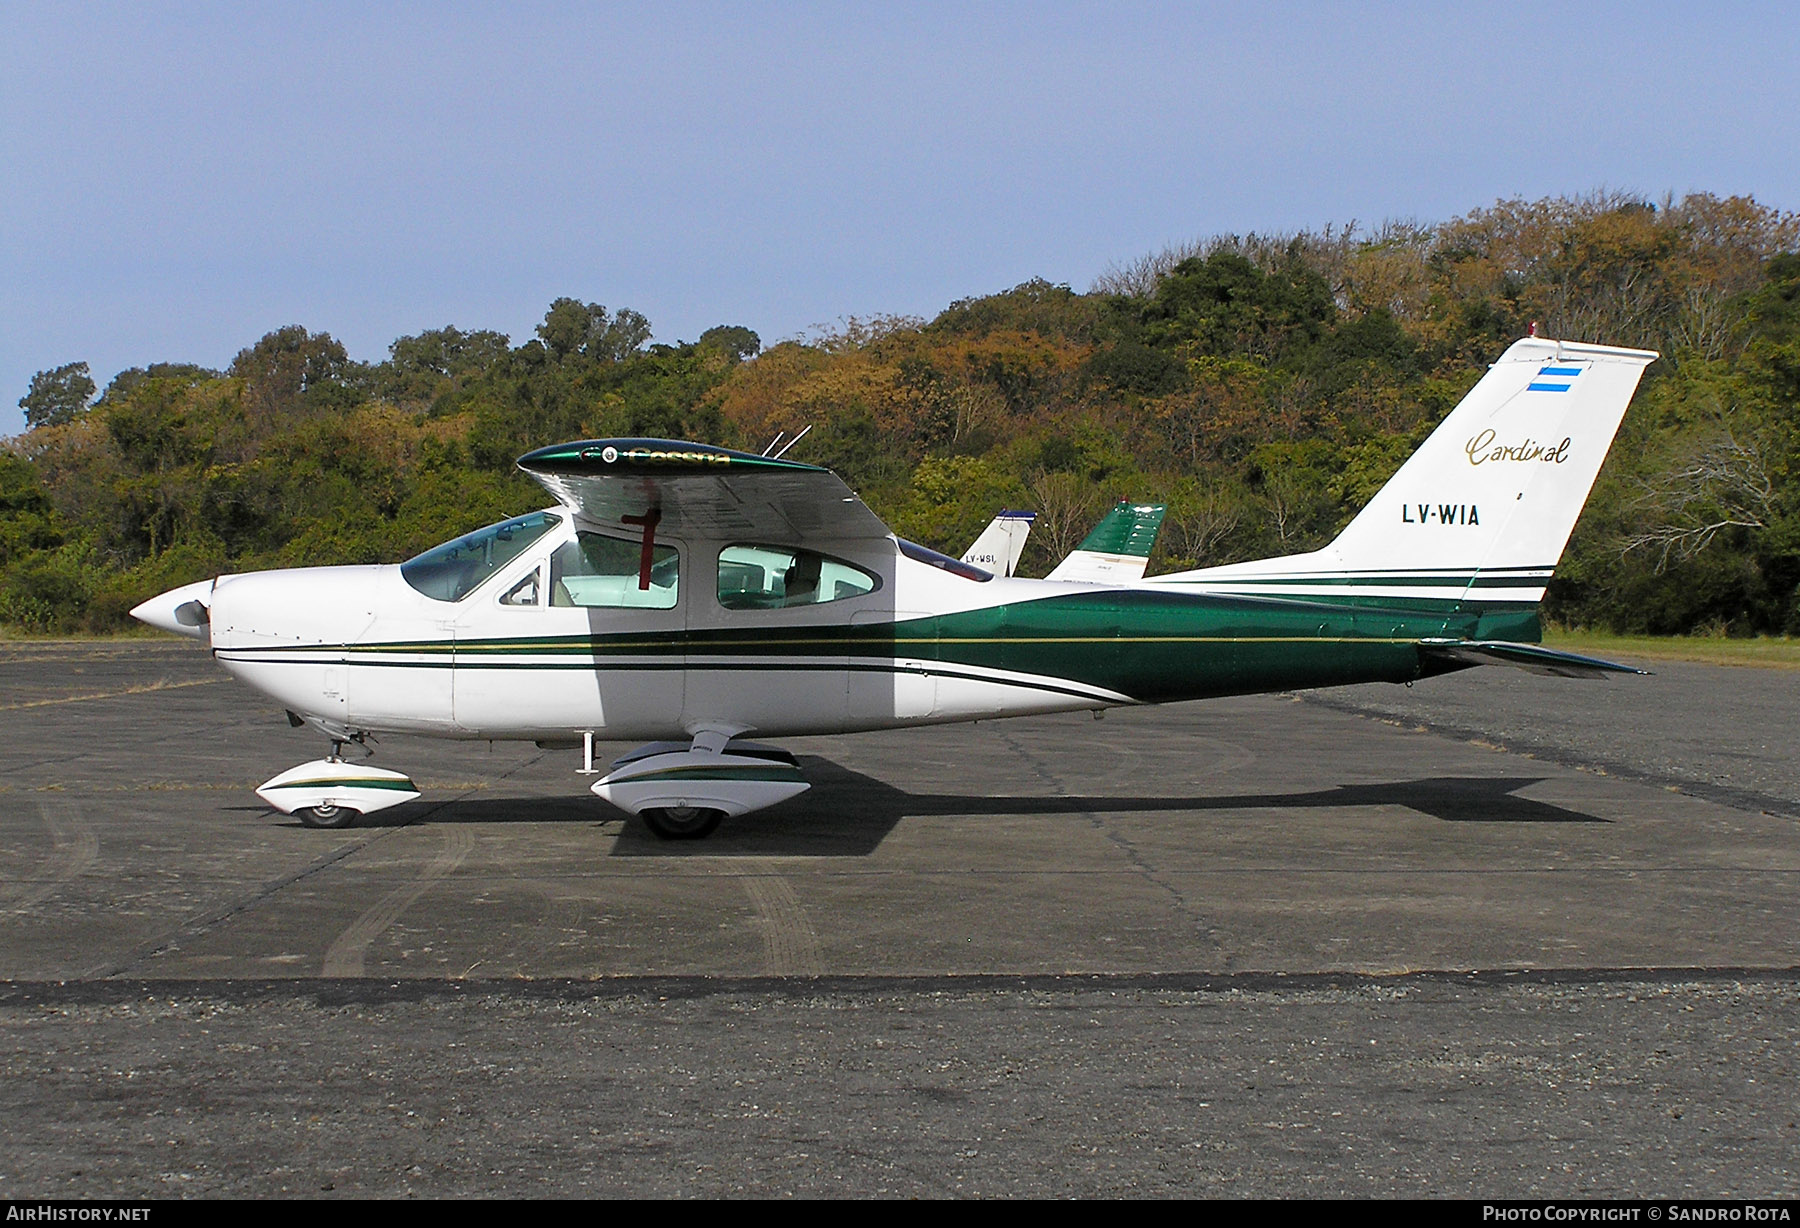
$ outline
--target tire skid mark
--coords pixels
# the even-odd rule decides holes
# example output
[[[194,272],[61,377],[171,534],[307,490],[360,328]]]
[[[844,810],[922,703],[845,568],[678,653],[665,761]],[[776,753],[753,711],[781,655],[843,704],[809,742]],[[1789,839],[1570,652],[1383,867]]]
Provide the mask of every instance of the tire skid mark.
[[[230,680],[224,677],[175,682],[162,682],[133,686],[113,691],[89,693],[23,701],[9,704],[0,704],[0,712],[124,697],[181,688],[215,685]]]
[[[95,830],[81,815],[79,805],[74,799],[65,797],[38,798],[39,813],[51,835],[52,848],[43,877],[30,881],[11,884],[0,887],[8,898],[0,908],[0,915],[18,915],[30,911],[92,867],[98,859],[98,839]]]
[[[475,843],[474,831],[460,825],[446,825],[438,828],[444,845],[415,881],[390,892],[355,920],[333,943],[324,957],[322,974],[326,977],[362,977],[365,973],[368,946],[435,884],[453,873],[473,850]]]
[[[770,975],[823,976],[824,965],[817,935],[807,918],[800,902],[786,878],[779,875],[752,875],[739,876],[739,881],[755,910],[757,924],[762,933],[765,957],[765,972]]]
[[[163,935],[144,942],[121,958],[93,968],[82,974],[84,980],[119,978],[162,955],[179,950],[184,942],[200,938],[239,915],[262,906],[296,884],[319,874],[399,832],[413,828],[474,790],[435,803],[402,825],[364,834],[353,829],[345,834],[358,837],[321,856],[307,866],[265,884],[249,895],[194,918]],[[497,784],[517,772],[540,762],[544,757],[541,752],[495,776],[489,784]]]

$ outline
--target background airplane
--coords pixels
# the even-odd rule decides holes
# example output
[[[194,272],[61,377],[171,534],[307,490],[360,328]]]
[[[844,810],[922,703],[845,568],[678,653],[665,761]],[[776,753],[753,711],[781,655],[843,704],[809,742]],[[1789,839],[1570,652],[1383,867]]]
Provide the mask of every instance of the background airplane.
[[[1166,506],[1159,504],[1137,504],[1121,501],[1110,510],[1080,544],[1045,577],[1050,580],[1095,583],[1124,583],[1140,579],[1144,574],[1166,511]]]
[[[594,740],[646,740],[591,787],[668,838],[704,836],[723,818],[774,804],[808,788],[792,755],[742,738],[810,735],[1376,681],[1408,682],[1476,664],[1500,663],[1575,677],[1633,670],[1541,647],[1537,606],[1652,352],[1530,338],[1515,343],[1330,546],[1311,553],[1110,583],[1006,578],[897,538],[834,473],[788,460],[658,439],[585,441],[542,448],[519,460],[558,504],[463,536],[397,566],[311,568],[220,577],[160,594],[132,612],[146,623],[208,640],[219,664],[334,740],[333,754],[275,777],[258,791],[270,804],[315,826],[335,826],[418,794],[405,775],[341,759],[342,746],[382,731],[579,746],[591,771]],[[1122,569],[1132,551],[1105,549]]]
[[[963,562],[984,569],[997,576],[1009,577],[1014,574],[1036,517],[1036,512],[1004,510],[997,514],[976,540],[961,556]]]

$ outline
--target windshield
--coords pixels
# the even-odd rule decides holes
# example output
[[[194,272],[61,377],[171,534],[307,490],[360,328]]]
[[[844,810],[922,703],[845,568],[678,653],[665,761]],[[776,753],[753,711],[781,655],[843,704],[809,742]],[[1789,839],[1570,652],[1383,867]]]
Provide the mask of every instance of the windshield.
[[[431,549],[402,564],[401,573],[408,583],[423,595],[442,601],[456,601],[466,596],[559,523],[559,518],[549,513],[541,512],[492,525]]]

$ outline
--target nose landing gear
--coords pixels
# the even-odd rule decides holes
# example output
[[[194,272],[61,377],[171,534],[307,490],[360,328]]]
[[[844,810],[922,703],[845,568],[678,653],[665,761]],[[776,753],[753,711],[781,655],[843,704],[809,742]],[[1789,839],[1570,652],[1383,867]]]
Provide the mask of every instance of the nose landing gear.
[[[346,740],[334,739],[332,756],[300,765],[270,779],[256,790],[259,797],[279,811],[296,816],[306,827],[336,829],[350,827],[361,815],[371,813],[417,798],[421,793],[406,775],[338,758]]]

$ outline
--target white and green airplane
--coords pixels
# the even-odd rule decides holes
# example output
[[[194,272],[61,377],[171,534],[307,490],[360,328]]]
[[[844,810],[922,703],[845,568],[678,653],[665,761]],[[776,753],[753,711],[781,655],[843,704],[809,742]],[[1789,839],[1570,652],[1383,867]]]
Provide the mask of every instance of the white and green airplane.
[[[333,754],[276,776],[257,791],[273,806],[314,826],[338,827],[419,794],[405,775],[340,758],[343,745],[385,732],[582,747],[592,773],[594,740],[648,742],[616,761],[591,789],[670,839],[705,836],[723,819],[777,803],[808,788],[793,755],[742,739],[841,733],[1378,681],[1404,683],[1479,664],[1503,663],[1549,674],[1591,677],[1626,668],[1541,647],[1538,605],[1652,352],[1530,338],[1515,343],[1332,544],[1311,553],[1143,578],[1141,562],[1110,579],[1007,579],[900,539],[830,470],[782,459],[658,439],[594,440],[542,448],[518,462],[554,496],[557,505],[473,532],[398,565],[312,568],[222,576],[160,594],[132,611],[142,622],[207,640],[218,663],[333,740]]]

